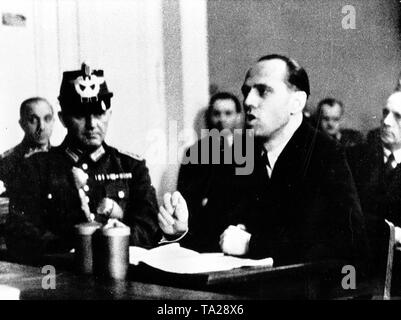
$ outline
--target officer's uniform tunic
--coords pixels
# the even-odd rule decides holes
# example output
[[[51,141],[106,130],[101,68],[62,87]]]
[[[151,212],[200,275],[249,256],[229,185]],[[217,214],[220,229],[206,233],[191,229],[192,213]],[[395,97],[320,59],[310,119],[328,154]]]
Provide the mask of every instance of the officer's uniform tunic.
[[[83,186],[92,213],[95,213],[101,199],[107,197],[116,201],[123,210],[123,218],[120,220],[131,228],[131,235],[130,244],[138,246],[151,247],[155,245],[161,236],[157,223],[157,202],[154,189],[151,183],[148,171],[144,160],[121,152],[105,144],[89,155],[85,155],[75,149],[71,148],[66,139],[61,146],[53,148],[48,152],[33,155],[22,164],[18,178],[13,185],[13,196],[10,200],[10,216],[8,220],[6,229],[7,247],[14,256],[32,257],[49,252],[67,252],[74,247],[74,225],[88,220],[81,208],[81,201],[72,173],[72,167],[78,167],[88,174],[87,184]]]

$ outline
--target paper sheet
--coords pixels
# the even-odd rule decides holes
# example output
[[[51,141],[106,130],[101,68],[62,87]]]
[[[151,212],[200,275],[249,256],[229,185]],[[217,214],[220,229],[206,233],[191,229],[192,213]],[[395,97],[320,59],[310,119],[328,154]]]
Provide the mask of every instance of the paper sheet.
[[[17,288],[12,287],[7,285],[0,285],[0,300],[19,300],[20,296],[20,290]]]
[[[225,255],[222,253],[199,253],[195,251],[181,247],[178,243],[173,243],[149,250],[138,247],[130,247],[130,263],[136,265],[140,262],[143,262],[152,267],[168,272],[184,274],[190,274],[207,272],[224,271],[242,267],[253,266],[273,266],[273,258],[267,258],[258,260],[241,258]]]

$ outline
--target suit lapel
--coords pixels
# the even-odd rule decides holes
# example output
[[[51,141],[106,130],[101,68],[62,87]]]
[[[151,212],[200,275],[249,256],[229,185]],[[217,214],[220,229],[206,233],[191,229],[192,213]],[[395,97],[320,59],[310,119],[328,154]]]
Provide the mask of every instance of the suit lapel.
[[[313,129],[308,126],[304,121],[287,144],[278,158],[271,177],[272,183],[280,183],[287,182],[293,184],[294,181],[301,181],[307,172],[310,163],[310,159],[314,146],[314,139],[315,133]]]

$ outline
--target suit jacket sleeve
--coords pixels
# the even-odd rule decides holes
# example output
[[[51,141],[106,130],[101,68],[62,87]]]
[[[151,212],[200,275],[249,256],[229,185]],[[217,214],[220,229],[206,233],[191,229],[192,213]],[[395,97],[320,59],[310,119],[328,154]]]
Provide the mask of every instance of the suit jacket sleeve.
[[[10,211],[6,222],[5,229],[6,243],[9,254],[15,258],[27,261],[39,258],[43,253],[48,252],[63,245],[61,239],[48,230],[46,223],[46,213],[44,201],[41,191],[44,187],[44,183],[38,166],[39,162],[32,161],[29,159],[22,163],[17,172],[13,183],[9,185],[10,205]]]
[[[124,215],[123,222],[127,224],[131,229],[131,245],[147,247],[154,247],[160,239],[162,235],[160,228],[158,227],[157,216],[158,210],[155,190],[151,184],[148,168],[147,168],[144,160],[137,163],[133,169],[133,179],[130,186],[130,197]]]

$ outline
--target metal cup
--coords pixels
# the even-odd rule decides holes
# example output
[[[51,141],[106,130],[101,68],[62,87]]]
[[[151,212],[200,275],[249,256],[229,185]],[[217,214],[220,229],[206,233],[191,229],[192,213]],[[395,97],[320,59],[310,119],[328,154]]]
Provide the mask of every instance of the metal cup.
[[[125,279],[128,271],[129,263],[129,246],[130,228],[115,219],[115,222],[109,223],[101,229],[96,236],[95,265],[95,273],[106,278],[119,279]]]
[[[96,222],[86,222],[74,226],[76,234],[75,257],[75,263],[77,271],[81,273],[88,274],[92,274],[93,270],[93,235],[102,225]]]

